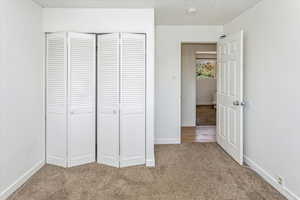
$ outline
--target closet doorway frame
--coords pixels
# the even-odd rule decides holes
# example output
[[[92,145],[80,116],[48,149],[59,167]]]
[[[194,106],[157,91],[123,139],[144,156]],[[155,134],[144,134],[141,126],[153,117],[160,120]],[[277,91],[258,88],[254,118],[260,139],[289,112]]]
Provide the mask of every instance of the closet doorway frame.
[[[155,128],[154,124],[155,118],[154,119],[155,111],[155,63],[153,58],[155,57],[155,52],[154,45],[155,41],[153,36],[149,32],[145,31],[104,31],[98,32],[76,31],[55,31],[53,32],[44,32],[43,36],[44,38],[44,61],[43,72],[44,104],[43,109],[44,107],[43,117],[44,115],[44,123],[45,143],[46,144],[46,116],[47,112],[46,107],[47,107],[46,102],[47,86],[46,81],[47,73],[46,40],[46,35],[50,33],[66,33],[70,32],[75,33],[94,34],[96,37],[96,54],[98,50],[97,41],[97,35],[112,33],[124,33],[145,34],[145,83],[146,87],[145,94],[145,126],[146,124],[145,133],[145,167],[155,167],[154,141],[154,132]],[[96,102],[95,107],[96,115],[95,120],[96,135],[95,140],[96,142],[95,147],[96,153],[95,151],[96,160],[97,162],[97,117],[98,113],[97,110],[98,106],[97,104],[98,96],[97,92],[98,88],[98,81],[97,77],[98,71],[97,64],[97,58],[96,60],[96,65],[95,74],[96,78],[95,81],[96,86],[95,101]],[[44,153],[45,159],[47,155],[45,144],[45,149]],[[153,44],[150,43],[154,40]]]

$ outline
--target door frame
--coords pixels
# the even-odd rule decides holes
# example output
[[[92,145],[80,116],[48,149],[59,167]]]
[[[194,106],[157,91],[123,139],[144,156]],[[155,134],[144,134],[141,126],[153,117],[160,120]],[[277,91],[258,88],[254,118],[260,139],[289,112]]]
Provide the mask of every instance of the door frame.
[[[182,106],[181,107],[182,101],[182,45],[187,44],[216,44],[218,50],[218,40],[214,40],[212,41],[180,41],[178,45],[179,50],[180,48],[179,64],[180,62],[179,69],[179,78],[180,76],[178,83],[179,81],[178,89],[179,87],[179,105],[178,103],[179,111],[179,122],[178,126],[179,140],[179,144],[182,144],[182,125],[181,127],[182,121],[182,114],[181,110]],[[218,57],[218,53],[217,51],[217,55]],[[196,97],[197,99],[197,96]],[[217,124],[217,121],[216,122]]]

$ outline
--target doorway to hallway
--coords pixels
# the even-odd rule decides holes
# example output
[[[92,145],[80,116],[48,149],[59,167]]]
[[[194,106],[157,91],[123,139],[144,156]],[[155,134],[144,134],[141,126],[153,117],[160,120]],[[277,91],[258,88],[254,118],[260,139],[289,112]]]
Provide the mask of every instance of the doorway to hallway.
[[[216,97],[217,83],[216,79],[217,57],[217,47],[216,43],[184,43],[182,46],[182,68],[181,66],[182,74],[181,80],[182,94],[181,103],[182,123],[181,139],[182,143],[199,142],[216,142]]]

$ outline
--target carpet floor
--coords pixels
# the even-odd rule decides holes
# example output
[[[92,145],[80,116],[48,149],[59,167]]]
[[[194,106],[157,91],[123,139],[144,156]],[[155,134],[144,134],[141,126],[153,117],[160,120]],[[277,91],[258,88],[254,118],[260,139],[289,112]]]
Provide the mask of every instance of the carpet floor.
[[[101,165],[95,163],[66,169],[49,165],[46,165],[32,177],[17,191],[8,200],[284,200],[286,199],[255,173],[248,169],[237,164],[214,143],[188,143],[177,145],[158,145],[155,147],[156,159],[156,168],[147,168],[143,166],[133,167],[118,169]]]

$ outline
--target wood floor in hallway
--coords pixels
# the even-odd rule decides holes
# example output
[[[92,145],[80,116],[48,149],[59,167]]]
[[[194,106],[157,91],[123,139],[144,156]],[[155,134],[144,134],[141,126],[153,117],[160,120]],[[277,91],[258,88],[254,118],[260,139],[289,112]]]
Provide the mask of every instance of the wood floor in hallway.
[[[196,122],[197,126],[205,126],[216,125],[216,110],[213,105],[198,105],[196,109]]]
[[[182,127],[181,135],[181,139],[182,143],[205,142],[215,142],[216,140],[216,110],[213,105],[198,105],[196,111],[197,111],[196,118],[197,127]]]
[[[201,126],[199,127],[182,127],[181,134],[181,142],[184,143],[191,143],[212,142],[216,142],[216,126]]]

